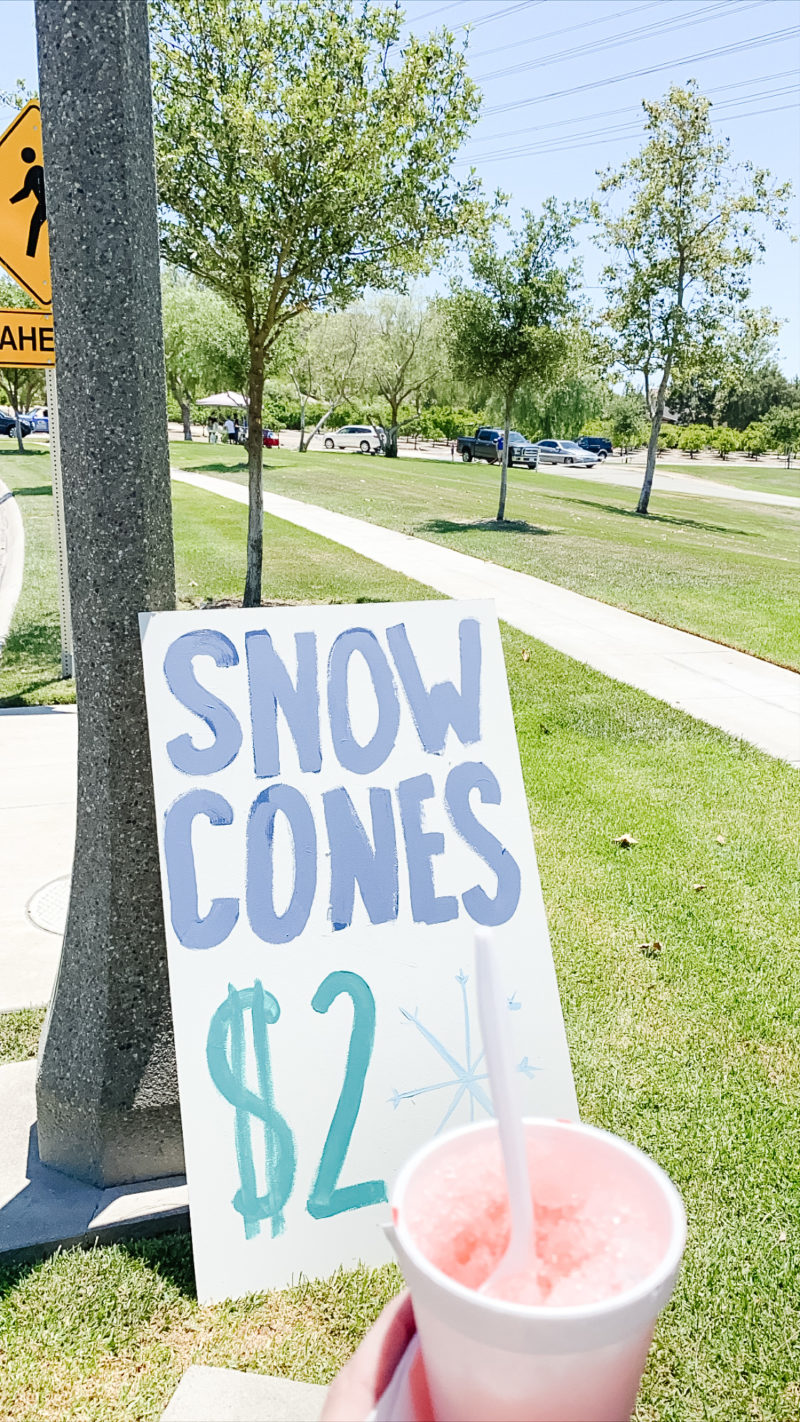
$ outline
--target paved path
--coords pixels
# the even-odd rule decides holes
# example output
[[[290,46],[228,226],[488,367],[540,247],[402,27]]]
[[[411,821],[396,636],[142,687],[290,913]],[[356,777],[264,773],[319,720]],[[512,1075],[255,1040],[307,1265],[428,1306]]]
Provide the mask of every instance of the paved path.
[[[376,562],[455,598],[492,597],[502,620],[604,674],[638,688],[793,765],[800,766],[800,675],[701,637],[673,629],[526,574],[498,566],[436,544],[279,495],[264,492],[265,511],[347,547]],[[172,470],[173,479],[244,504],[248,502],[247,488],[229,481]]]
[[[48,1002],[59,958],[61,937],[36,926],[28,916],[27,907],[36,890],[70,872],[74,840],[76,780],[77,720],[74,707],[0,711],[0,1012]]]
[[[654,491],[670,492],[714,499],[800,509],[800,497],[741,488],[694,475],[689,471],[677,473],[661,468],[657,464],[654,479]],[[599,465],[590,471],[567,470],[562,466],[542,465],[539,472],[573,480],[640,490],[644,473],[644,466],[627,466],[615,463],[611,466]]]

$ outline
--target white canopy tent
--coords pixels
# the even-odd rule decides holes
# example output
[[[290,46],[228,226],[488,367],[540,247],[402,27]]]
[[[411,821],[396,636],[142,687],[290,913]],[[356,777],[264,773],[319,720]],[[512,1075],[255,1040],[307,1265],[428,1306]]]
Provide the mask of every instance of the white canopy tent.
[[[240,392],[227,391],[200,399],[196,403],[201,406],[242,409],[247,409],[248,401]]]

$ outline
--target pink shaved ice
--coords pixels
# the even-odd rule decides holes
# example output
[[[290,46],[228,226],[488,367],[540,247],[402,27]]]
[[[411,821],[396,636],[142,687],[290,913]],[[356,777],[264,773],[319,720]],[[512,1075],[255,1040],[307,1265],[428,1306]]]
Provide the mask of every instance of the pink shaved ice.
[[[632,1289],[656,1268],[662,1257],[665,1243],[663,1221],[653,1216],[652,1197],[630,1176],[621,1176],[610,1153],[607,1160],[592,1160],[590,1172],[582,1168],[569,1143],[528,1136],[528,1159],[535,1218],[535,1240],[527,1266],[521,1273],[503,1278],[491,1291],[494,1296],[520,1304],[554,1307],[592,1304]],[[425,1174],[424,1188],[410,1189],[404,1204],[404,1224],[420,1250],[433,1265],[465,1287],[478,1290],[504,1255],[509,1236],[509,1206],[498,1138],[481,1134],[457,1159],[439,1158]]]

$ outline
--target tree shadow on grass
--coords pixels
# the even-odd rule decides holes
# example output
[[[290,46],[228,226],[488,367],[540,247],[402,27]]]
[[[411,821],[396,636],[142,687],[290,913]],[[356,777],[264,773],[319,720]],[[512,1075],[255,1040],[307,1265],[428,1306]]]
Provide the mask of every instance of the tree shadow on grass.
[[[424,524],[418,525],[415,531],[421,533],[449,534],[454,533],[460,534],[473,532],[510,533],[541,536],[550,536],[554,530],[532,525],[523,520],[505,520],[501,522],[491,519],[462,522],[443,519],[433,519]]]
[[[595,511],[601,511],[639,520],[643,526],[650,523],[656,523],[699,530],[706,532],[716,532],[744,537],[755,536],[752,532],[692,519],[651,513],[644,515],[639,514],[633,509],[595,501],[562,496],[562,502],[579,505]]]
[[[228,464],[218,461],[211,461],[192,465],[191,468],[180,469],[181,473],[190,474],[204,472],[226,473],[246,471],[248,467],[247,462],[241,462]]]
[[[196,1288],[190,1232],[188,1228],[176,1232],[165,1233],[157,1236],[121,1242],[121,1247],[133,1258],[141,1259],[188,1297],[196,1299]]]

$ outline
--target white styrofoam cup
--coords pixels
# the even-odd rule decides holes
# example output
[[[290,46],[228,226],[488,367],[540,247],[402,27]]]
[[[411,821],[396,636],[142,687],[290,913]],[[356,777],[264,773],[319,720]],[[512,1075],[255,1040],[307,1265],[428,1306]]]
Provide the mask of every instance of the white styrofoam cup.
[[[426,1181],[446,1159],[449,1166],[470,1153],[473,1163],[476,1134],[497,1132],[495,1121],[472,1125],[434,1140],[413,1155],[401,1171],[392,1194],[393,1227],[387,1229],[409,1287],[436,1420],[440,1422],[625,1422],[630,1418],[658,1314],[672,1293],[685,1245],[687,1218],[678,1191],[660,1167],[635,1147],[605,1131],[575,1123],[528,1118],[525,1132],[545,1133],[548,1150],[562,1151],[569,1172],[611,1170],[622,1204],[626,1194],[635,1195],[658,1239],[661,1255],[655,1268],[633,1288],[598,1302],[576,1306],[527,1306],[484,1295],[449,1278],[423,1255],[406,1225],[405,1211],[409,1201],[424,1204]]]

